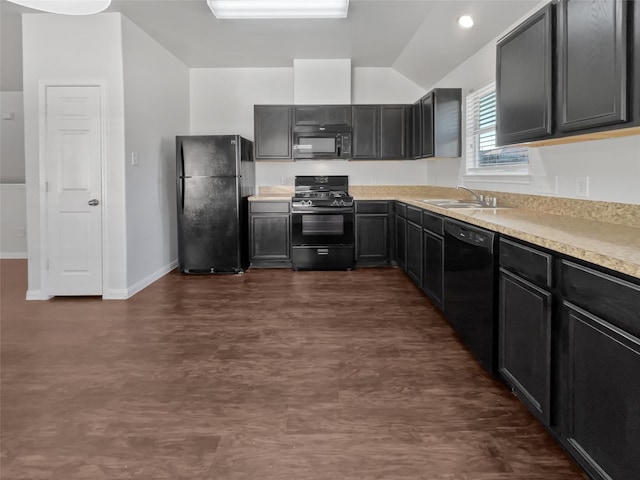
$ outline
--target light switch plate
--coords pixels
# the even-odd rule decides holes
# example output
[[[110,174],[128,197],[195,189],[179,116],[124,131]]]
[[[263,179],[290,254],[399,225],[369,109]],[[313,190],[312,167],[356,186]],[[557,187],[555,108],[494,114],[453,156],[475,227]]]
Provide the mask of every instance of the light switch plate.
[[[131,155],[131,162],[132,166],[138,166],[139,164],[139,154],[136,152],[132,152]]]

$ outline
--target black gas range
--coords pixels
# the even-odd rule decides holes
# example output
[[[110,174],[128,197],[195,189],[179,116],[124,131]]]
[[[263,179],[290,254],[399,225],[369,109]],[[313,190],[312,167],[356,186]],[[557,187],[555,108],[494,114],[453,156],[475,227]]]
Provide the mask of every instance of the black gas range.
[[[295,181],[295,193],[292,199],[292,261],[294,270],[327,270],[352,269],[354,265],[354,208],[353,197],[348,194],[348,176],[296,176]]]

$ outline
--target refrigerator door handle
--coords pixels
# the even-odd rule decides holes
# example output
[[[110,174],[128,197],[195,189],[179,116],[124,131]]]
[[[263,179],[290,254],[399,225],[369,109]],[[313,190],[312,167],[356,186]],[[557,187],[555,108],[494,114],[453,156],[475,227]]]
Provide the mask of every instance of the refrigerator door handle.
[[[185,198],[185,178],[180,176],[179,181],[179,194],[181,201],[181,209],[184,214]]]
[[[181,170],[178,173],[178,177],[183,177],[185,176],[185,172],[184,151],[184,145],[185,144],[181,143],[180,148],[180,160],[179,165]]]

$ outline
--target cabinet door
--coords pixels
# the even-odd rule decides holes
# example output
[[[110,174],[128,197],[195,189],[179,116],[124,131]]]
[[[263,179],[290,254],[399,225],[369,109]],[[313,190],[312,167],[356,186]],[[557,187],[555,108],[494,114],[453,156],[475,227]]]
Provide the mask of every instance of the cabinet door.
[[[537,417],[547,425],[550,423],[551,323],[552,308],[551,293],[541,289],[501,268],[500,275],[499,314],[499,371],[521,399]]]
[[[290,253],[290,216],[279,214],[260,214],[250,216],[251,260],[257,263],[269,263],[270,261],[283,262],[290,262],[291,258]]]
[[[433,92],[431,92],[421,99],[421,133],[422,157],[432,157],[435,155],[434,146],[434,109],[433,100],[434,96]]]
[[[375,159],[379,157],[379,109],[377,105],[360,105],[352,107],[353,131],[353,159]]]
[[[336,126],[351,126],[351,105],[327,105],[320,107],[320,117],[321,125]]]
[[[294,117],[294,126],[351,126],[351,105],[297,105],[293,107]]]
[[[287,105],[283,106],[266,106],[258,105],[254,107],[254,121],[255,155],[256,159],[288,159],[292,158],[291,113],[291,107]]]
[[[558,7],[558,90],[558,131],[567,132],[624,122],[627,118],[627,23],[626,16],[627,0],[562,0]]]
[[[562,314],[563,342],[562,351],[567,353],[563,363],[563,390],[562,403],[563,435],[565,444],[594,479],[640,479],[640,457],[638,448],[640,444],[640,339],[565,301]]]
[[[422,257],[423,253],[422,240],[422,227],[411,222],[407,222],[406,232],[406,271],[410,278],[420,287],[422,287]]]
[[[406,263],[406,240],[407,224],[406,219],[396,215],[395,220],[395,248],[396,261],[404,270]]]
[[[404,105],[380,105],[380,158],[385,159],[403,159],[407,157],[406,146],[407,131],[406,118],[406,109]]]
[[[423,234],[423,290],[438,307],[442,309],[443,301],[443,276],[444,268],[443,263],[444,253],[444,247],[443,238],[424,229]]]
[[[371,214],[361,215],[359,213],[356,217],[356,260],[362,264],[377,265],[387,265],[389,258],[389,244],[388,240],[389,222],[387,214]]]
[[[549,4],[497,43],[497,66],[496,79],[497,109],[497,145],[510,144],[542,137],[552,134],[552,27],[554,6]]]
[[[411,107],[411,158],[420,158],[422,154],[421,131],[422,131],[421,112],[421,103],[416,101]]]

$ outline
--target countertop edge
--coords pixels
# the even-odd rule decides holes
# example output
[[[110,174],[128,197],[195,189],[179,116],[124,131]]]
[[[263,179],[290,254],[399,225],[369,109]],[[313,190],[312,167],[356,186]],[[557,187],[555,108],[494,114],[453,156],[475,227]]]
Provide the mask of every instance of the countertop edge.
[[[634,245],[616,247],[637,258],[632,259],[613,256],[597,248],[590,248],[568,243],[561,240],[524,229],[493,222],[486,218],[475,218],[471,213],[478,214],[479,209],[446,209],[424,203],[415,198],[400,196],[385,195],[387,196],[354,196],[355,201],[399,201],[427,211],[431,211],[446,217],[458,220],[530,243],[546,249],[600,266],[632,277],[640,279],[640,248],[636,249]],[[522,208],[509,208],[504,210],[515,213],[530,212],[539,219],[538,223],[540,228],[545,228],[553,231],[552,220],[562,218],[561,216]],[[251,196],[248,201],[290,201],[292,197],[286,196]],[[586,225],[591,224],[601,226],[606,223],[593,220],[578,220]],[[640,239],[640,229],[633,227],[620,227],[612,224],[612,228],[621,228],[637,230]],[[571,234],[558,230],[558,236]],[[548,217],[548,224],[545,225],[544,217]],[[610,243],[605,239],[601,239],[602,243]],[[565,217],[573,221],[575,217]],[[488,213],[490,209],[483,212]]]

